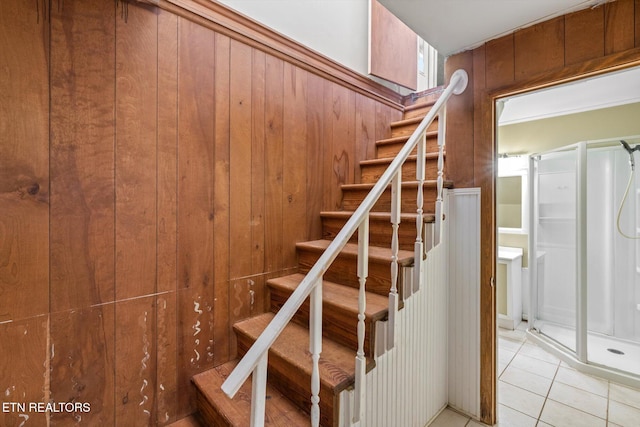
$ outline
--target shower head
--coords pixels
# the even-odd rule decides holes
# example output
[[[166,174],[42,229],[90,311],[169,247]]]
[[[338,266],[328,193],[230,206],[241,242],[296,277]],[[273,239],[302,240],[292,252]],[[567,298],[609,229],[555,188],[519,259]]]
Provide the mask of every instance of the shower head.
[[[630,166],[633,172],[634,168],[635,170],[635,165],[633,153],[635,151],[640,151],[640,144],[635,145],[633,148],[625,141],[624,140],[620,140],[620,142],[623,146],[625,150],[629,153],[630,161]]]

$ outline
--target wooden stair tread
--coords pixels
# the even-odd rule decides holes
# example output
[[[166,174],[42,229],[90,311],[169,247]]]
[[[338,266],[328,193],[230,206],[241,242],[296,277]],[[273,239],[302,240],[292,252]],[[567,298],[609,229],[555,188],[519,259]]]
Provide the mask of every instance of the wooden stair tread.
[[[323,306],[335,307],[351,313],[357,317],[358,311],[358,300],[359,292],[357,289],[328,281],[323,281]],[[388,298],[374,293],[366,292],[366,303],[365,314],[366,318],[372,321],[382,320],[388,314]],[[297,273],[291,275],[269,280],[268,285],[285,289],[291,293],[298,287],[305,275]]]
[[[320,239],[320,240],[296,243],[298,250],[302,249],[314,252],[324,252],[331,242],[331,240]],[[391,249],[375,246],[369,246],[369,259],[378,262],[391,262]],[[405,266],[409,266],[413,264],[414,252],[403,250],[398,250],[398,264]],[[354,243],[347,243],[341,253],[343,256],[357,257],[358,251],[358,245]]]
[[[409,119],[404,119],[397,121],[391,123],[390,126],[392,129],[396,127],[408,126],[411,125],[418,124],[425,118],[423,117],[417,116],[419,117],[407,118]],[[434,120],[434,122],[439,119],[436,117]]]
[[[411,135],[400,135],[402,136],[398,136],[379,140],[376,141],[376,145],[380,145],[395,144],[408,141]],[[426,134],[427,137],[431,137],[439,135],[437,131],[427,131]]]
[[[404,107],[404,112],[406,113],[414,110],[431,107],[437,102],[437,99],[431,99],[433,100],[425,101],[418,101],[414,104],[409,105]]]
[[[357,184],[344,184],[340,187],[344,190],[368,190],[374,187],[375,183],[361,183]],[[415,188],[419,185],[419,181],[402,181],[402,188]],[[425,180],[423,186],[424,187],[434,187],[438,184],[436,180]],[[443,188],[453,188],[453,181],[449,180],[443,180]],[[391,188],[390,184],[387,188]]]
[[[321,385],[333,391],[334,396],[353,384],[355,376],[355,354],[353,350],[327,339],[323,339],[323,343],[319,366]],[[309,350],[309,332],[306,328],[290,322],[273,344],[269,352],[271,358],[275,356],[283,360],[294,369],[303,372],[310,378],[312,371],[312,362]],[[275,315],[269,312],[234,324],[235,333],[243,334],[252,340],[256,340],[268,325]],[[373,368],[374,360],[368,360],[369,369]]]
[[[362,166],[377,165],[386,164],[390,164],[396,157],[385,157],[383,158],[379,158],[363,160],[358,163]],[[430,153],[426,153],[425,156],[427,160],[432,160],[438,158],[438,152],[432,152]],[[407,161],[417,161],[417,155],[411,155],[407,157]]]
[[[324,211],[320,213],[321,218],[349,219],[354,213],[353,211]],[[370,221],[385,221],[390,223],[391,214],[387,212],[370,212]],[[405,213],[401,213],[400,218],[401,222],[415,222],[417,218],[417,214]],[[423,216],[423,223],[431,223],[435,221],[435,215],[426,213]]]
[[[199,408],[208,425],[226,425],[242,427],[250,425],[252,385],[251,375],[242,386],[234,398],[230,399],[221,389],[222,384],[235,367],[238,361],[234,360],[194,376],[192,380],[198,391]],[[282,427],[309,426],[309,421],[308,415],[301,411],[296,405],[267,383],[266,396],[265,425]],[[217,413],[208,413],[214,411],[213,407],[217,408]]]

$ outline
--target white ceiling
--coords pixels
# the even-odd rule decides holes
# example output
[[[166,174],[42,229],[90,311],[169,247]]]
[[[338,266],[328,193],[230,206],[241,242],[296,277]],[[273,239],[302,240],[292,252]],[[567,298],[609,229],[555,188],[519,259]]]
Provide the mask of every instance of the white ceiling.
[[[378,0],[382,4],[410,27],[421,37],[445,56],[473,48],[487,41],[512,32],[517,29],[558,16],[604,3],[607,0]]]

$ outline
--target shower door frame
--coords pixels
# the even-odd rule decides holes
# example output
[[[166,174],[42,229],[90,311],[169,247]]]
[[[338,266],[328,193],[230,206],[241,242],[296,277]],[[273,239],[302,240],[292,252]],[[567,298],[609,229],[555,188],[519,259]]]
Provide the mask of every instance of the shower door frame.
[[[613,367],[589,363],[588,356],[588,324],[587,239],[587,146],[616,140],[618,138],[609,138],[601,140],[583,141],[540,153],[529,155],[529,194],[532,199],[529,205],[529,238],[528,249],[531,261],[537,259],[539,213],[538,208],[538,175],[536,159],[543,155],[559,152],[576,151],[576,264],[575,268],[576,278],[576,324],[575,333],[576,343],[575,350],[565,346],[551,336],[535,328],[538,311],[538,269],[537,262],[533,261],[529,263],[529,270],[530,276],[528,317],[529,323],[528,336],[543,347],[560,357],[571,366],[584,372],[620,382],[635,387],[640,387],[640,379],[632,374],[628,374]],[[550,343],[539,335],[547,337],[554,342]],[[636,138],[639,136],[635,135],[627,138]]]

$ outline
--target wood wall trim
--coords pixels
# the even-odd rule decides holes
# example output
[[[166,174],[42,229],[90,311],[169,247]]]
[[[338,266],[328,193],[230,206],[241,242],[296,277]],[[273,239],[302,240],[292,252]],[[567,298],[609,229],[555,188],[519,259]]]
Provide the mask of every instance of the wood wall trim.
[[[376,100],[398,110],[402,110],[402,96],[394,91],[310,49],[291,39],[264,26],[258,22],[235,11],[222,4],[208,0],[141,0],[192,21],[297,66],[309,72],[346,87],[356,92]]]

